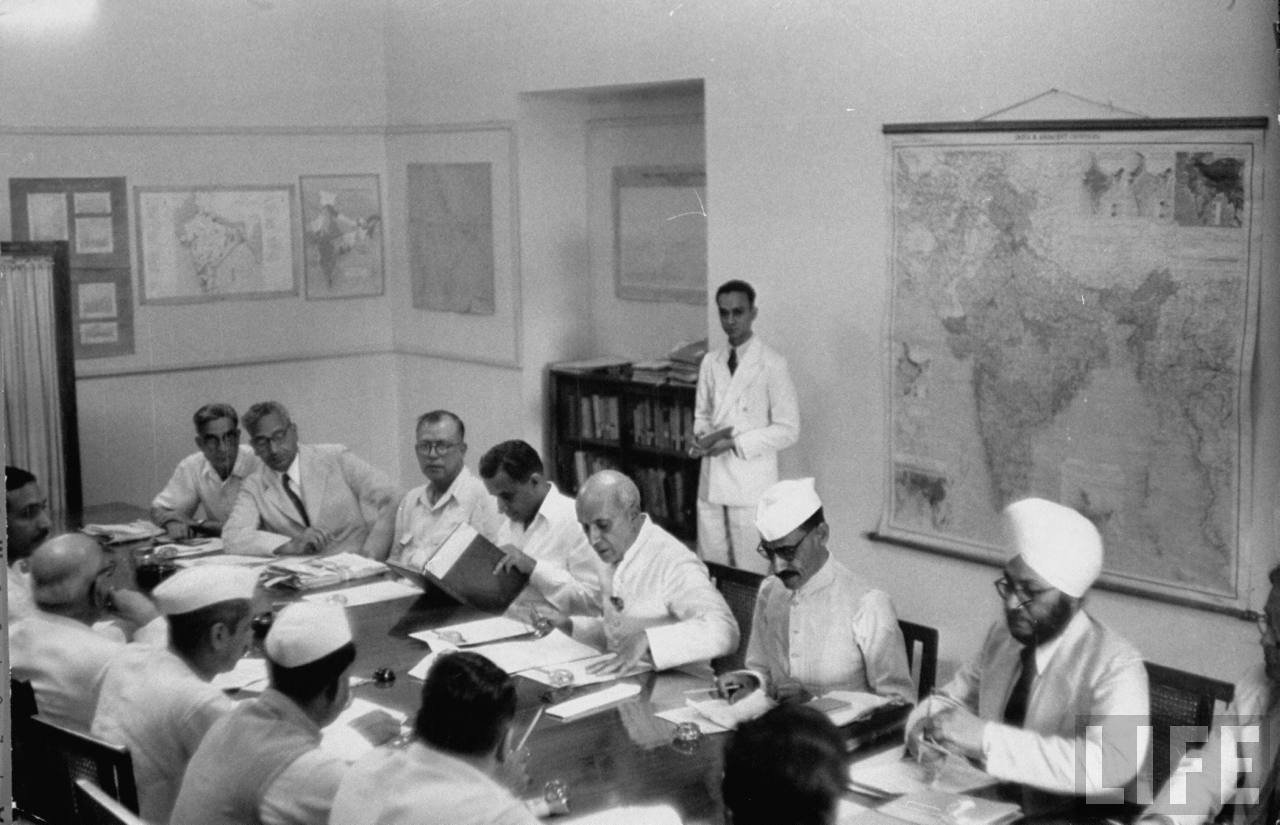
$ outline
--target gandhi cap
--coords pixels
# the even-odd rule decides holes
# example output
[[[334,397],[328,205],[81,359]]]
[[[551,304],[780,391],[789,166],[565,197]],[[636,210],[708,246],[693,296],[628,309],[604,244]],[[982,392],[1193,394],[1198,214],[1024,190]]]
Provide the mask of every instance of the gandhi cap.
[[[217,565],[205,565],[179,571],[152,590],[152,598],[160,612],[165,615],[177,615],[191,612],[220,602],[239,599],[252,600],[257,581],[257,572],[248,568]]]
[[[814,478],[808,478],[778,481],[762,494],[757,506],[755,523],[763,541],[776,541],[797,528],[823,506],[816,492]]]
[[[267,658],[278,665],[288,668],[299,667],[323,658],[352,642],[353,638],[345,608],[335,604],[301,602],[286,606],[277,614],[265,639],[264,647]]]
[[[1012,503],[1005,508],[1003,515],[1007,540],[1014,555],[1020,555],[1026,564],[1049,584],[1066,594],[1078,598],[1083,596],[1100,575],[1103,558],[1103,548],[1100,535],[1094,524],[1074,509],[1040,498],[1029,498]]]

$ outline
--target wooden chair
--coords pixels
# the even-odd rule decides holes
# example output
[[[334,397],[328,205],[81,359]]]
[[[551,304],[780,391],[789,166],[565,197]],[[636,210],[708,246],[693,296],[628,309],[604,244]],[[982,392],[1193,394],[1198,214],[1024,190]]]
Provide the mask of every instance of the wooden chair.
[[[743,668],[751,629],[757,592],[764,577],[760,574],[708,561],[706,565],[717,589],[725,599],[739,627],[740,637],[738,648],[734,652],[717,658],[712,661],[713,670],[718,674],[723,672]]]
[[[1171,766],[1176,764],[1183,754],[1172,752],[1171,729],[1176,726],[1198,726],[1210,729],[1214,720],[1216,702],[1228,704],[1233,700],[1234,688],[1232,684],[1181,670],[1145,662],[1149,682],[1150,718],[1152,729],[1151,755],[1153,790],[1158,792],[1170,775]]]
[[[939,635],[937,629],[903,620],[898,620],[906,647],[906,653],[909,666],[918,687],[918,699],[923,700],[934,688],[936,681]],[[917,644],[920,649],[920,656],[915,655]]]
[[[75,781],[85,777],[129,810],[138,812],[138,801],[131,756],[126,748],[102,741],[88,734],[64,727],[36,715],[30,720],[32,736],[45,747],[49,753],[47,775],[41,783],[42,791],[41,807],[48,811],[47,820],[58,823],[74,823],[82,821],[83,815],[78,806]]]
[[[80,778],[75,781],[76,802],[80,815],[79,825],[148,825],[142,819],[100,788],[90,779]]]

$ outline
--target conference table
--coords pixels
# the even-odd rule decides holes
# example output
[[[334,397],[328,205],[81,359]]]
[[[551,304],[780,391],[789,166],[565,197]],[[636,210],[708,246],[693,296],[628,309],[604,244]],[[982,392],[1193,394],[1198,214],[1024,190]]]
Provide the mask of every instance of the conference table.
[[[694,742],[675,742],[674,724],[654,716],[655,712],[685,705],[686,691],[710,687],[710,679],[678,671],[639,674],[622,680],[640,685],[639,696],[563,721],[544,713],[528,739],[530,784],[522,796],[538,796],[551,779],[566,784],[572,816],[626,806],[669,805],[689,825],[722,825],[724,818],[720,789],[724,749],[729,733],[706,734]],[[439,591],[433,591],[347,608],[358,648],[352,676],[371,680],[352,689],[354,696],[413,717],[419,707],[422,682],[407,673],[430,652],[429,646],[408,634],[482,617],[482,612],[455,602]],[[541,706],[598,690],[608,685],[557,688],[517,675],[518,708],[515,729],[523,731]],[[844,729],[852,746],[891,741],[905,717],[905,709],[896,708]],[[117,585],[132,585],[136,580],[139,559],[144,559],[154,541],[114,545]],[[81,523],[119,523],[146,516],[144,511],[129,505],[112,503],[87,510]],[[268,591],[275,608],[303,597],[300,593]],[[308,592],[334,595],[340,604],[343,589],[377,580],[373,579]],[[388,670],[396,677],[388,685],[371,681],[375,671]]]

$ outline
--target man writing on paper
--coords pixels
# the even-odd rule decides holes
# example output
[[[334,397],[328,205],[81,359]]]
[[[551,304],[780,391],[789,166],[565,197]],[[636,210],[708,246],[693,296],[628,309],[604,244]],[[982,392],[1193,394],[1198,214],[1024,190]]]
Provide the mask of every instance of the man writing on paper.
[[[529,584],[507,610],[514,618],[522,618],[531,611],[547,612],[554,622],[573,614],[598,615],[601,572],[599,563],[578,526],[573,499],[561,493],[544,475],[544,466],[536,451],[524,441],[512,440],[495,445],[483,455],[478,466],[485,486],[496,500],[498,509],[505,517],[496,542],[507,555],[496,572],[513,567],[529,576]]]
[[[755,506],[761,493],[778,479],[777,452],[795,443],[799,435],[798,404],[785,359],[754,336],[751,330],[758,311],[754,289],[744,281],[732,280],[720,286],[715,295],[721,324],[730,346],[706,354],[700,365],[695,404],[693,457],[702,457],[698,496],[698,546],[703,559],[767,573],[764,561],[754,552],[760,539],[753,524]]]
[[[527,783],[527,751],[511,752],[511,727],[516,711],[516,692],[513,679],[482,655],[461,651],[443,654],[430,668],[422,689],[421,705],[414,724],[417,739],[404,749],[378,748],[354,764],[342,781],[332,806],[330,825],[536,825],[540,822],[515,796]]]
[[[997,779],[1022,784],[1043,793],[1028,793],[1023,806],[1027,813],[1081,802],[1120,803],[1120,792],[1136,776],[1149,751],[1148,684],[1142,657],[1131,644],[1081,610],[1085,595],[1102,570],[1102,540],[1092,522],[1072,509],[1034,497],[1013,503],[1003,512],[1004,526],[1013,554],[995,585],[1004,606],[1005,618],[992,626],[976,659],[964,665],[948,685],[913,711],[907,722],[908,748],[918,749],[921,737],[979,762]],[[1085,771],[1086,756],[1100,769]]]
[[[217,674],[231,671],[252,643],[252,617],[263,604],[255,604],[256,572],[245,568],[209,565],[181,570],[157,586],[151,595],[168,622],[169,646],[157,647],[134,643],[126,646],[106,666],[91,732],[96,737],[128,748],[133,761],[141,816],[150,823],[167,824],[188,762],[211,726],[232,709],[233,702],[210,682]]]
[[[286,606],[277,614],[264,643],[272,687],[253,700],[240,703],[209,730],[188,765],[171,821],[185,825],[237,825],[251,821],[265,825],[326,825],[336,790],[349,765],[338,756],[320,748],[321,729],[339,716],[350,700],[349,672],[357,654],[346,612],[342,606],[301,602]],[[387,739],[399,731],[396,724]]]
[[[396,494],[386,477],[341,445],[299,444],[296,425],[280,402],[268,401],[253,405],[243,417],[251,445],[265,466],[245,480],[222,535],[229,553],[264,555],[332,554],[350,552],[376,559],[386,558],[394,526]]]
[[[30,612],[33,608],[31,598],[27,558],[49,534],[52,528],[48,512],[48,502],[34,475],[24,469],[6,465],[5,470],[6,498],[6,538],[5,551],[8,570],[8,615],[11,622]]]
[[[723,674],[716,681],[721,693],[733,703],[763,685],[771,698],[784,702],[803,702],[832,690],[853,690],[895,697],[912,704],[915,697],[904,641],[889,595],[872,588],[831,557],[826,545],[830,532],[812,478],[781,481],[766,490],[757,507],[756,525],[762,538],[759,550],[768,557],[771,573],[757,595],[744,669]]]
[[[57,536],[41,544],[29,558],[35,609],[9,626],[11,678],[31,683],[41,716],[75,730],[88,731],[94,714],[103,673],[108,661],[125,646],[126,636],[115,623],[94,624],[103,619],[124,619],[138,641],[162,645],[166,642],[164,621],[150,600],[136,591],[112,590],[107,582],[115,566],[96,539],[80,532]]]
[[[640,492],[632,480],[617,471],[605,470],[592,475],[583,485],[576,503],[577,517],[592,547],[605,566],[600,606],[601,618],[573,617],[571,630],[574,637],[615,654],[613,658],[589,667],[595,673],[625,673],[645,664],[661,670],[707,661],[736,649],[740,631],[727,604],[711,582],[704,564],[685,545],[651,521],[640,509]]]
[[[199,450],[183,459],[177,466],[165,487],[152,501],[150,515],[153,522],[163,527],[171,540],[185,539],[195,535],[221,536],[223,525],[231,513],[244,480],[262,465],[249,446],[240,444],[239,418],[234,408],[224,403],[211,403],[200,407],[193,416],[196,432],[195,442]],[[194,517],[198,509],[203,509],[203,517],[198,520]]]
[[[481,480],[471,473],[464,463],[467,448],[464,423],[457,415],[445,410],[436,410],[420,415],[416,427],[415,450],[419,466],[428,483],[408,491],[396,511],[394,539],[389,559],[416,570],[422,569],[457,525],[465,523],[496,544],[501,521],[496,503]]]

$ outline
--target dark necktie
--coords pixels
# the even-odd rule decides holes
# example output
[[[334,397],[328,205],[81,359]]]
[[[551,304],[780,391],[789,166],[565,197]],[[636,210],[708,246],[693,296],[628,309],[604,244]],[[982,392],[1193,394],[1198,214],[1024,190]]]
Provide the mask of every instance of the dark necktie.
[[[1035,656],[1036,649],[1034,645],[1025,645],[1020,654],[1020,673],[1007,702],[1004,714],[1004,723],[1020,728],[1024,723],[1031,689],[1036,675]]]
[[[299,495],[292,489],[289,475],[282,475],[282,482],[284,491],[296,507],[302,521],[305,526],[310,527],[311,523],[305,506]]]
[[[734,374],[738,365],[738,360],[736,352],[736,348],[731,347],[728,359],[728,369],[731,375]]]

